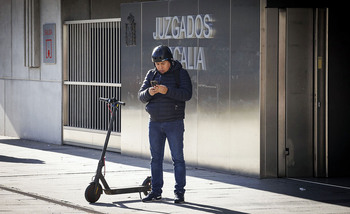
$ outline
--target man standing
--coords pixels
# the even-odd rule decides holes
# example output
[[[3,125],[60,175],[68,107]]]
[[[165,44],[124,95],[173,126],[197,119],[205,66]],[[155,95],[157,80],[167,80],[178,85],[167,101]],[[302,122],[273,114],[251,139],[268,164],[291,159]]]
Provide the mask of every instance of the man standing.
[[[149,137],[151,156],[151,160],[152,190],[149,195],[141,201],[146,202],[160,200],[161,198],[163,183],[163,165],[165,141],[168,140],[169,146],[174,167],[175,181],[175,203],[183,203],[186,183],[186,169],[183,152],[184,119],[185,117],[185,102],[191,99],[192,95],[192,85],[190,77],[187,71],[183,69],[181,63],[173,59],[173,55],[167,46],[160,45],[154,48],[152,54],[152,58],[155,68],[149,70],[139,91],[138,95],[140,102],[147,103],[146,110],[150,114],[149,129]]]

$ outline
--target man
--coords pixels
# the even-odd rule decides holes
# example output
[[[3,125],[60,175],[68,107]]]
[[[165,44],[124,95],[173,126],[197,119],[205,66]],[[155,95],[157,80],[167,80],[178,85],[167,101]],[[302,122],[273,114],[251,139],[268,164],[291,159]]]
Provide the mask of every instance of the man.
[[[163,164],[165,141],[168,140],[169,146],[174,167],[175,181],[175,196],[174,203],[183,203],[186,183],[186,169],[183,152],[183,140],[184,128],[185,108],[185,101],[191,100],[192,94],[192,85],[191,80],[187,71],[183,69],[180,62],[173,60],[173,56],[170,50],[167,46],[160,45],[154,48],[152,54],[152,58],[155,68],[149,70],[139,91],[138,95],[140,102],[147,103],[146,110],[150,114],[149,129],[149,137],[151,156],[151,161],[152,189],[149,195],[141,201],[146,202],[161,200],[162,189],[163,185]]]

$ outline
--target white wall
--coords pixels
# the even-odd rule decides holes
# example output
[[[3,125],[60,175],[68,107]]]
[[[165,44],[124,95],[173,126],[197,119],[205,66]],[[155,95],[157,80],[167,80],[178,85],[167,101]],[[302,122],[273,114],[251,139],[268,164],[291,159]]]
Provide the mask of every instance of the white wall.
[[[41,58],[41,63],[39,68],[29,68],[24,66],[24,9],[25,1],[21,0],[7,0],[1,2],[0,17],[0,26],[2,30],[0,32],[1,43],[0,48],[0,107],[0,135],[10,136],[59,144],[62,142],[62,82],[61,29],[60,0],[40,0],[40,26],[41,44],[42,42],[42,25],[48,23],[56,23],[56,64],[43,64]]]

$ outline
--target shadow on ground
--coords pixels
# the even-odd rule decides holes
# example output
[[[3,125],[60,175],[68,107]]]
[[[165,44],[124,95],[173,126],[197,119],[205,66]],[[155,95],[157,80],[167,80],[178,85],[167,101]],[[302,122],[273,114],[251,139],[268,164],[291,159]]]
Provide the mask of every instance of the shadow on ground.
[[[233,185],[232,188],[239,186],[291,196],[326,203],[343,206],[350,207],[350,178],[305,178],[296,180],[285,178],[278,178],[262,179],[242,176],[210,171],[210,170],[194,168],[188,167],[187,176],[191,176],[196,177],[210,181],[220,182]],[[60,153],[88,158],[96,159],[96,166],[101,153],[101,150],[64,145],[55,145],[27,140],[11,139],[0,139],[0,145],[5,144],[40,150]],[[140,167],[149,169],[149,161],[141,160],[137,158],[126,156],[113,152],[107,152],[107,161],[116,163]],[[204,210],[212,210],[217,212],[232,213],[238,212],[227,210],[219,210],[222,208],[190,203],[185,204],[189,209]],[[32,159],[24,159],[12,158],[9,156],[0,156],[0,161],[20,163],[44,164],[44,161]],[[114,206],[126,207],[128,203],[133,203],[133,201],[126,201],[124,202],[115,202]],[[168,171],[172,171],[170,163],[163,168]],[[166,200],[162,203],[168,203]],[[101,204],[101,206],[108,206]]]

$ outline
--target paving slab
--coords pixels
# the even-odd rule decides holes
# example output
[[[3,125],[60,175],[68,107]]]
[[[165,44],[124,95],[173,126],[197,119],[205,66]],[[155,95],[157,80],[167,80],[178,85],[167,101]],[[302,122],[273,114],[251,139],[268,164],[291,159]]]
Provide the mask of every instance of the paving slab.
[[[0,136],[0,213],[140,213],[255,213],[259,214],[280,213],[350,213],[350,178],[322,179],[288,179],[282,178],[262,179],[217,172],[188,166],[187,171],[187,181],[185,198],[186,203],[178,205],[173,203],[173,195],[174,177],[171,164],[165,163],[163,198],[160,202],[148,203],[142,203],[138,193],[111,195],[102,194],[100,199],[95,203],[90,204],[85,199],[84,195],[85,189],[94,176],[100,154],[100,150],[63,145],[54,145],[45,143]],[[112,152],[107,152],[106,159],[106,179],[111,187],[120,187],[141,185],[144,179],[150,175],[149,160],[125,156]]]

